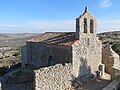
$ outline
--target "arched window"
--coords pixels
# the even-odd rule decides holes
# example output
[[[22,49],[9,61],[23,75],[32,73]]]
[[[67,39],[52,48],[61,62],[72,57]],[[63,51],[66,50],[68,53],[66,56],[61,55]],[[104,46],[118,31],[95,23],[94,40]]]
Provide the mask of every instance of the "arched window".
[[[51,55],[48,57],[48,66],[52,66],[56,64],[57,62],[55,57]]]
[[[87,20],[88,19],[84,18],[84,33],[87,33]]]
[[[93,26],[94,22],[93,19],[90,19],[90,33],[93,33],[94,29],[93,31],[94,28],[94,24]]]

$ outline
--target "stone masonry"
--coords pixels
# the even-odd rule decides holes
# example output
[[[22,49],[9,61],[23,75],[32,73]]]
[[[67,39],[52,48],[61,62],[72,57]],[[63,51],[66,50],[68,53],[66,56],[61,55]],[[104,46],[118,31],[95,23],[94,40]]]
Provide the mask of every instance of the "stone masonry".
[[[103,47],[102,52],[102,62],[105,66],[105,72],[110,74],[111,76],[111,78],[115,78],[116,77],[115,73],[119,73],[120,73],[120,57],[117,53],[113,51],[110,45],[107,45]],[[118,72],[116,72],[116,71],[117,71]]]
[[[34,70],[34,77],[35,79],[34,84],[35,90],[70,90],[71,86],[72,76],[71,77],[72,73],[71,75],[72,70],[72,66],[69,62],[69,64],[65,64],[65,66],[61,65],[63,64],[54,65],[56,66],[51,66],[47,68],[48,67],[44,68],[41,68],[37,70]]]
[[[85,73],[87,75],[91,73],[95,75],[96,75],[97,72],[99,72],[99,68],[98,68],[101,63],[101,59],[102,55],[101,56],[102,50],[102,45],[101,40],[100,42],[96,36],[96,20],[89,12],[87,6],[85,10],[85,11],[80,17],[76,19],[76,37],[78,41],[74,43],[73,50],[73,72],[75,73],[73,73],[75,77],[80,77],[84,75],[85,77]]]
[[[100,77],[102,74],[104,77],[104,68],[102,62],[102,44],[100,40],[96,37],[96,20],[89,12],[87,7],[86,6],[84,13],[77,18],[76,21],[76,32],[69,32],[65,33],[59,32],[47,32],[38,36],[27,41],[26,45],[27,46],[22,49],[23,56],[22,57],[22,66],[31,65],[33,65],[37,67],[37,69],[33,71],[33,86],[35,90],[69,90],[71,87],[72,81],[76,80],[80,80],[77,82],[83,83],[94,78],[95,77]]]
[[[87,40],[82,40],[84,41],[81,40],[80,42],[76,42],[73,48],[73,75],[76,77],[80,77],[86,74],[87,75],[92,73],[92,74],[96,75],[97,71],[99,71],[99,66],[101,63],[101,54],[102,52],[101,47],[102,49],[101,45],[102,47],[101,43],[97,44],[94,42],[99,42],[95,39],[89,41],[89,45],[87,44],[88,42]]]

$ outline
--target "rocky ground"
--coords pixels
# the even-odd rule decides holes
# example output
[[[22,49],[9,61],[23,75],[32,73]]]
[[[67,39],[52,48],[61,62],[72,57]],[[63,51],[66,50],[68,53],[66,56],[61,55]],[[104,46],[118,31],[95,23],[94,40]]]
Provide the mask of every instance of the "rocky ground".
[[[8,47],[2,47],[2,49],[0,55],[0,67],[5,67],[14,65],[20,62],[20,54],[21,56],[20,49],[18,48],[13,48],[15,49]]]
[[[92,80],[86,83],[81,87],[73,88],[73,90],[101,90],[109,84],[110,84],[111,81],[109,80],[99,79],[95,79],[97,80]]]

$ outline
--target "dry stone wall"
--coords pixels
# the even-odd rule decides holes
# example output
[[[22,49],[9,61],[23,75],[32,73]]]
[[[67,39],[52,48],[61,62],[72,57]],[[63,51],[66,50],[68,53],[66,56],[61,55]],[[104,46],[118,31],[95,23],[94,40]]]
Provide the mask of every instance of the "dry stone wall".
[[[112,73],[113,71],[112,72],[113,68],[114,68],[118,70],[120,70],[120,58],[118,54],[113,51],[110,45],[106,45],[108,46],[104,46],[102,50],[102,63],[105,64],[105,71],[108,73]]]
[[[69,62],[69,64],[65,64],[65,66],[64,66],[61,64],[59,64],[57,65],[44,68],[41,68],[37,70],[34,70],[34,77],[35,81],[34,79],[35,90],[69,90],[71,87],[72,76],[71,75],[72,70],[72,66]]]

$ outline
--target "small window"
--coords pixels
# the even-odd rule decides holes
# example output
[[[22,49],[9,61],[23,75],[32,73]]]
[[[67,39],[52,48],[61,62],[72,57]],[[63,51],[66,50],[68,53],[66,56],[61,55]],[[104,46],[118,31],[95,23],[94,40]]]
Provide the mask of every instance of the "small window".
[[[93,23],[94,23],[93,19],[90,19],[90,33],[93,33],[94,27]]]
[[[88,19],[84,18],[84,33],[87,33],[87,20]]]
[[[55,57],[51,55],[50,55],[48,59],[48,66],[52,66],[56,64],[57,62]]]

